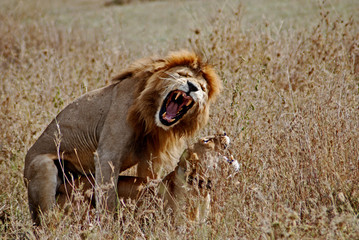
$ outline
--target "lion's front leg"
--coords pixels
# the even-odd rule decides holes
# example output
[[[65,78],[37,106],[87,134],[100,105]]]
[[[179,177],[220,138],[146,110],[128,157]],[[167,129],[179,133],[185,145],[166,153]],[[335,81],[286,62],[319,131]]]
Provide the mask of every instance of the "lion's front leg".
[[[128,92],[132,92],[131,81],[126,81],[118,85],[114,89],[113,97],[114,101],[112,102],[101,132],[97,149],[97,153],[94,154],[95,170],[95,175],[96,185],[100,187],[105,187],[104,191],[98,188],[96,194],[96,207],[102,206],[111,211],[115,210],[118,198],[117,195],[117,187],[118,177],[126,159],[128,158],[130,141],[133,137],[133,131],[127,122],[127,113],[132,101],[128,96]]]
[[[121,163],[120,159],[118,159],[110,153],[99,150],[95,153],[94,158],[96,171],[95,176],[96,207],[106,209],[113,212],[116,208],[117,204],[117,188],[118,178],[120,171]]]
[[[97,151],[94,155],[96,188],[96,207],[101,207],[113,211],[116,209],[118,197],[117,196],[117,186],[119,173],[125,164],[129,154],[128,145],[132,135],[132,131],[120,131],[121,127],[117,128],[109,125],[107,129],[107,126],[102,133],[104,137],[101,136],[100,139],[104,139],[99,144]]]

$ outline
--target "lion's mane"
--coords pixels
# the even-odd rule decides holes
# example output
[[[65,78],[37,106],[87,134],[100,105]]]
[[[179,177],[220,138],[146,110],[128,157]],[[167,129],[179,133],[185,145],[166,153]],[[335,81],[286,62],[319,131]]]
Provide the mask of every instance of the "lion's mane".
[[[133,104],[130,108],[127,118],[135,132],[134,137],[136,152],[146,148],[154,156],[159,156],[152,161],[164,161],[173,166],[173,158],[178,157],[178,153],[174,154],[175,148],[182,152],[182,139],[192,136],[207,123],[209,115],[209,107],[219,94],[222,87],[218,76],[210,65],[204,62],[196,53],[183,50],[176,52],[170,53],[166,58],[148,58],[140,60],[134,63],[125,71],[113,79],[114,83],[130,77],[136,80],[137,87],[134,95],[135,97]],[[166,77],[165,71],[177,66],[182,66],[187,67],[203,77],[207,81],[208,87],[208,102],[201,109],[198,105],[194,106],[192,117],[190,118],[186,117],[181,120],[181,124],[175,125],[169,130],[157,127],[153,116],[155,115],[159,104],[162,84],[158,79]]]

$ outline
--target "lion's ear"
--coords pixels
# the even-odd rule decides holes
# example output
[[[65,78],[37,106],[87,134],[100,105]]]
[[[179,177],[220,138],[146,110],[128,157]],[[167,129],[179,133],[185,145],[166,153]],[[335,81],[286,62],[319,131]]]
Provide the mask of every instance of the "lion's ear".
[[[155,72],[159,71],[165,68],[166,66],[166,61],[162,59],[161,59],[157,60],[157,61],[153,63],[153,70],[151,71]]]
[[[133,63],[126,69],[112,79],[112,82],[120,82],[123,80],[133,77],[137,75],[147,74],[151,74],[166,67],[166,63],[165,60],[161,59],[144,58],[137,61]]]
[[[123,71],[123,72],[116,76],[112,79],[112,82],[119,82],[125,79],[129,78],[133,76],[133,71],[131,70],[126,70],[128,71]]]

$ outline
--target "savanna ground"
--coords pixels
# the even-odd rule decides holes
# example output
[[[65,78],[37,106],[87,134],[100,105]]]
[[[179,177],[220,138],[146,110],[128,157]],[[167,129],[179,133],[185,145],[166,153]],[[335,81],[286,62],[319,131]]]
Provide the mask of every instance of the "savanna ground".
[[[0,236],[6,239],[55,239],[101,238],[106,239],[130,238],[181,239],[185,238],[206,239],[273,239],[282,238],[305,239],[359,239],[359,27],[358,20],[359,4],[356,0],[298,1],[273,0],[181,1],[125,1],[124,5],[110,4],[98,0],[60,1],[36,1],[2,0],[0,4]],[[206,223],[200,224],[188,222],[183,215],[173,223],[167,214],[150,206],[139,214],[134,214],[134,205],[122,206],[119,219],[90,217],[79,205],[67,217],[56,209],[49,214],[47,224],[41,228],[33,228],[28,210],[26,190],[23,181],[24,158],[27,151],[55,115],[72,100],[86,92],[108,84],[111,77],[135,59],[155,54],[161,55],[180,48],[195,49],[214,65],[223,81],[224,90],[218,102],[211,108],[211,121],[199,135],[225,130],[232,139],[232,152],[242,165],[239,173],[230,179],[220,175],[212,191],[212,211]]]

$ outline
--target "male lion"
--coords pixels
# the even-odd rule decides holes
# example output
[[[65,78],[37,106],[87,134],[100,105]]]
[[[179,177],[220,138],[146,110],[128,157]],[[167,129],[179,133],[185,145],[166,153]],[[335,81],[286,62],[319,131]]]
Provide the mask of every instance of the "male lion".
[[[227,151],[230,141],[229,137],[225,134],[218,134],[201,138],[192,146],[184,151],[176,168],[170,173],[158,184],[152,184],[148,185],[147,179],[139,177],[123,176],[119,176],[117,188],[119,197],[125,199],[135,199],[137,204],[141,204],[142,200],[145,200],[146,193],[154,194],[163,199],[166,208],[171,208],[174,212],[185,213],[189,219],[195,221],[204,221],[209,213],[210,200],[211,179],[213,176],[213,170],[215,165],[224,161],[229,153]],[[76,199],[82,200],[73,195],[73,191],[79,190],[93,208],[96,204],[94,201],[94,193],[92,190],[96,184],[94,179],[91,176],[83,177],[61,184],[58,189],[56,198],[58,203],[61,208],[65,207],[69,200],[76,203]]]
[[[156,178],[163,167],[174,167],[183,148],[184,140],[192,136],[207,123],[209,112],[209,107],[219,93],[221,86],[219,79],[212,67],[202,61],[196,54],[186,51],[179,51],[170,54],[164,58],[152,58],[144,59],[134,63],[114,79],[111,85],[85,94],[63,109],[47,127],[40,137],[29,150],[25,159],[24,179],[28,189],[28,196],[30,212],[35,223],[40,224],[39,212],[45,212],[55,204],[55,198],[56,190],[63,181],[60,176],[56,164],[61,164],[63,171],[70,171],[75,174],[95,174],[96,180],[99,184],[107,184],[112,183],[116,187],[119,173],[136,164],[138,176]],[[107,209],[112,210],[116,207],[116,188],[114,187],[106,192]],[[60,138],[59,144],[54,143]]]

